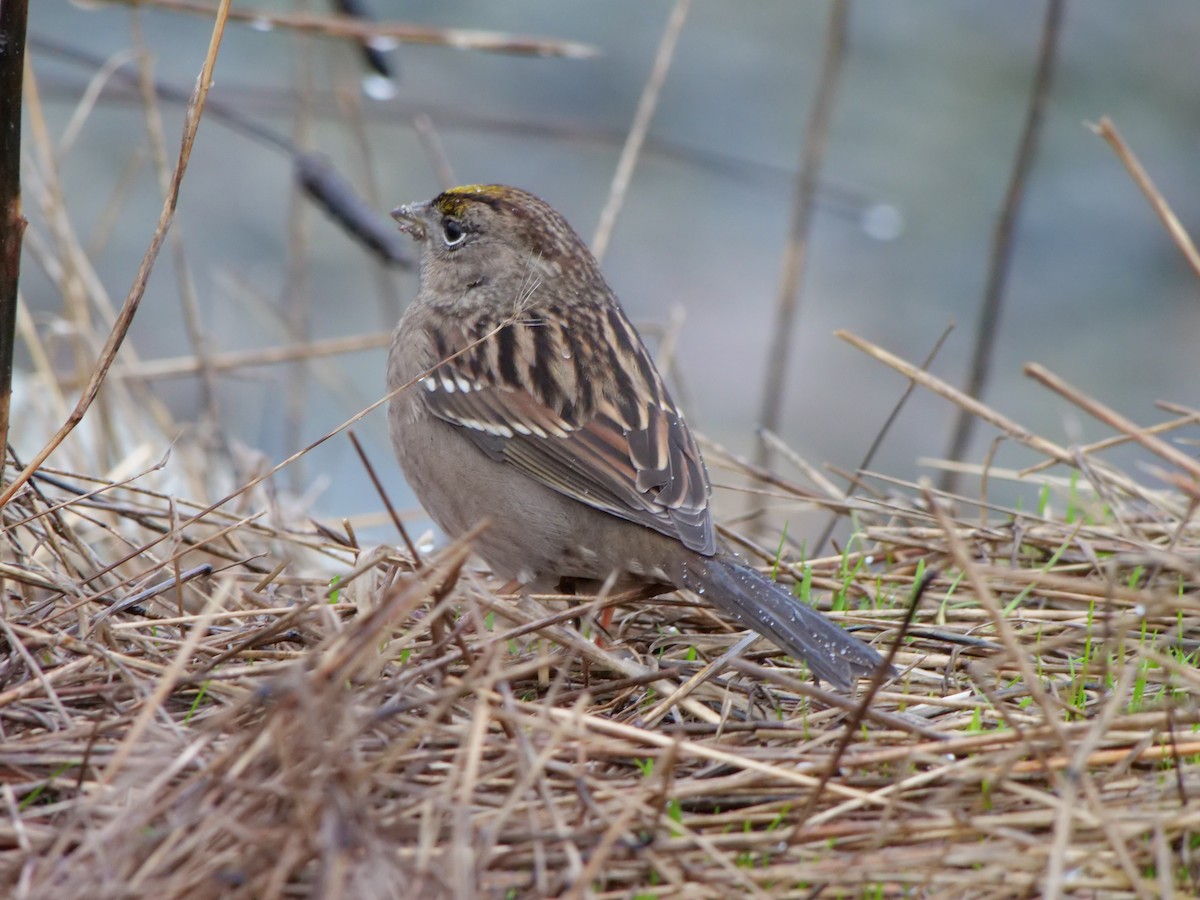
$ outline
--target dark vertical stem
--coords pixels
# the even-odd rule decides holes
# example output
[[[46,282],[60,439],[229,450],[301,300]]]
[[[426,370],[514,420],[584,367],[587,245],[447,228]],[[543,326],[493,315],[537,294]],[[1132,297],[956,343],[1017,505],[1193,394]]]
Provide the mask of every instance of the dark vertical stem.
[[[1042,32],[1038,63],[1023,131],[1016,155],[1003,207],[994,231],[984,298],[977,329],[970,373],[965,391],[970,397],[978,399],[985,388],[990,370],[1011,259],[1013,235],[1023,199],[1024,187],[1033,165],[1056,60],[1059,32],[1066,0],[1048,0]],[[972,436],[977,421],[970,412],[960,406],[945,457],[952,461],[961,461]],[[939,487],[947,493],[957,490],[958,473],[948,468],[942,474]]]
[[[783,260],[758,420],[761,427],[771,431],[778,431],[795,318],[804,271],[819,175],[827,146],[835,96],[845,49],[849,6],[848,0],[832,0],[819,79],[805,127],[804,139],[793,200],[791,222]],[[759,441],[755,463],[764,469],[770,461],[766,441]],[[761,511],[761,500],[754,499],[755,513]]]
[[[27,0],[3,0],[0,4],[0,475],[6,453],[10,414],[20,256],[26,221],[22,212],[20,184],[21,117],[27,12]]]
[[[219,0],[212,34],[206,56],[186,111],[179,156],[156,228],[129,292],[113,323],[112,328],[74,408],[62,426],[25,465],[10,484],[0,484],[0,507],[4,506],[25,485],[35,472],[76,427],[95,401],[144,297],[148,280],[176,213],[181,184],[188,165],[212,81],[212,75],[228,16],[231,0]],[[121,762],[119,755],[110,765],[108,772],[114,772]]]
[[[877,434],[870,447],[855,471],[856,476],[861,476],[871,465],[875,455],[907,401],[917,386],[917,381],[910,380],[904,391]],[[826,526],[819,536],[810,546],[807,552],[808,559],[819,557],[838,523],[846,513],[842,510],[836,510],[831,513]],[[943,332],[930,352],[920,366],[921,370],[928,370],[953,329],[953,324],[949,324]],[[852,498],[861,484],[860,478],[856,477],[849,482],[845,500]]]

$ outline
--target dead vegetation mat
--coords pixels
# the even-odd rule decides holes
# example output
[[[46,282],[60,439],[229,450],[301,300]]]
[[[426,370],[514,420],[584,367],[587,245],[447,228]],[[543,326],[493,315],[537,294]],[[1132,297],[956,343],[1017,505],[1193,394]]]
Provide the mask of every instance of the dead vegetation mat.
[[[5,895],[23,897],[811,897],[1195,896],[1200,879],[1200,671],[1200,534],[1189,473],[1157,473],[1166,490],[1150,489],[1077,447],[1074,474],[1020,473],[1043,500],[1026,512],[867,477],[855,496],[825,497],[854,527],[841,549],[801,565],[785,552],[777,575],[892,658],[898,674],[845,696],[825,691],[763,641],[751,643],[689,597],[508,597],[470,564],[467,541],[415,561],[408,551],[361,547],[346,527],[268,524],[248,497],[215,511],[130,482],[113,484],[43,468],[4,509],[3,619],[0,623],[0,877]],[[599,641],[598,611],[610,604],[617,616]]]

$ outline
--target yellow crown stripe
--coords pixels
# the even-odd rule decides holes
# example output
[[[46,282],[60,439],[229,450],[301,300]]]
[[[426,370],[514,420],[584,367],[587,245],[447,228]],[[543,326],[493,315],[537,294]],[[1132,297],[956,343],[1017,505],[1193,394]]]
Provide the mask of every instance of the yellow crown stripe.
[[[442,193],[437,199],[437,206],[445,215],[461,215],[469,201],[481,199],[490,200],[497,200],[502,199],[510,193],[509,189],[501,185],[471,184],[452,188]]]

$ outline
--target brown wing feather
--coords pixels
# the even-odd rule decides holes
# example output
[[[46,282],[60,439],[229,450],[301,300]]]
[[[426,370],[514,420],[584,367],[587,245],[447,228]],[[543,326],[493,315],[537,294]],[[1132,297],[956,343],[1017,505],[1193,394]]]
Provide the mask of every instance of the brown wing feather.
[[[597,367],[611,362],[591,348],[617,338],[607,334],[590,335],[587,342],[554,332],[498,334],[470,347],[462,334],[437,334],[436,344],[448,357],[462,346],[470,348],[444,363],[422,381],[419,389],[433,415],[457,426],[491,457],[508,463],[556,491],[588,505],[675,538],[694,550],[710,556],[716,548],[709,504],[709,482],[698,447],[631,326],[618,314],[616,322],[628,331],[619,338],[643,359],[635,359],[637,371],[608,379]],[[525,353],[520,365],[499,365],[498,353]],[[622,396],[613,400],[603,395],[602,385],[614,382],[622,387]],[[570,368],[555,357],[556,348],[571,347]],[[511,375],[530,371],[530,385],[518,383]],[[561,328],[540,324],[505,328]],[[611,329],[612,316],[601,325]]]

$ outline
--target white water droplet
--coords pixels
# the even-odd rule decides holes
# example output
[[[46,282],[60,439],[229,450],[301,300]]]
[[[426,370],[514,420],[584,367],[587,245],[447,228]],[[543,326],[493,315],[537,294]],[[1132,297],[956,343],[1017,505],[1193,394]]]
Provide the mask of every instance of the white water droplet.
[[[389,77],[377,74],[370,74],[362,78],[362,89],[365,96],[377,101],[384,101],[393,99],[397,93],[395,82]]]
[[[905,229],[904,216],[898,208],[890,204],[876,204],[866,209],[862,214],[860,222],[863,231],[870,237],[878,241],[886,242],[894,240],[901,236]]]
[[[391,52],[399,47],[399,42],[396,38],[389,36],[375,36],[370,38],[366,41],[367,45],[380,52]]]

